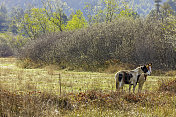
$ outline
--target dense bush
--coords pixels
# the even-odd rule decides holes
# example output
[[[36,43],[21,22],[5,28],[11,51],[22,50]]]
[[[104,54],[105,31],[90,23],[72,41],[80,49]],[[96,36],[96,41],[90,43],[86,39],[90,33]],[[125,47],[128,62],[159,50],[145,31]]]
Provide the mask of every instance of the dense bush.
[[[0,37],[0,57],[6,57],[14,55],[13,54],[12,50],[8,43],[5,39]]]
[[[118,63],[118,61],[125,63],[138,64],[144,64],[152,62],[156,68],[164,69],[167,68],[175,68],[176,58],[176,51],[174,50],[174,46],[169,40],[168,35],[166,35],[163,25],[160,21],[145,19],[120,18],[110,23],[105,23],[99,24],[83,29],[70,32],[63,32],[46,34],[41,36],[36,40],[30,41],[23,49],[21,54],[21,58],[29,59],[33,61],[38,62],[55,63],[64,65],[64,67],[71,66],[77,67],[81,67],[87,70],[93,69],[99,67],[106,66],[108,60],[114,60],[114,64]]]
[[[25,38],[25,37],[19,35],[15,35],[11,33],[1,33],[0,36],[0,57],[5,57],[14,56],[18,56],[19,52],[20,50],[21,52],[21,49],[25,44],[28,39],[29,38]]]

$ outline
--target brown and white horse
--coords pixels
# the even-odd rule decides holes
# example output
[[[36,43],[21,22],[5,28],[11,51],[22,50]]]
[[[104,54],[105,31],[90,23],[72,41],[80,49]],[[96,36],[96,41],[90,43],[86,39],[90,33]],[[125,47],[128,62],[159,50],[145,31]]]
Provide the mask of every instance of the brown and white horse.
[[[130,71],[126,70],[124,70],[120,71],[115,74],[116,86],[116,90],[122,88],[123,91],[123,85],[125,84],[129,84],[129,93],[131,89],[132,84],[133,86],[133,93],[135,92],[135,88],[142,73],[144,73],[148,75],[152,74],[151,73],[151,66],[148,65],[150,64],[142,66],[136,68],[136,69]]]

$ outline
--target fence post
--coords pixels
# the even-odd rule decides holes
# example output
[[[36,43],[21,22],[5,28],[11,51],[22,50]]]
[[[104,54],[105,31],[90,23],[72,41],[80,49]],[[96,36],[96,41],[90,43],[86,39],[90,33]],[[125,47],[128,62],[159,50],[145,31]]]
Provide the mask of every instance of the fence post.
[[[61,76],[59,72],[59,79],[60,91],[60,97],[61,95]]]

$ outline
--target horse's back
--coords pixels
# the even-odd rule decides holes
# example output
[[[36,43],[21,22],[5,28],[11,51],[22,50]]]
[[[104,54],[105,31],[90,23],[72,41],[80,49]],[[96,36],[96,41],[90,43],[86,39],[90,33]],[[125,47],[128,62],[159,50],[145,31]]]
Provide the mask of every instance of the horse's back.
[[[123,78],[124,83],[126,84],[130,84],[131,83],[131,79],[133,76],[133,75],[130,71],[126,70],[122,70],[122,71],[117,72],[115,76],[115,79],[119,81],[117,82],[121,82]]]

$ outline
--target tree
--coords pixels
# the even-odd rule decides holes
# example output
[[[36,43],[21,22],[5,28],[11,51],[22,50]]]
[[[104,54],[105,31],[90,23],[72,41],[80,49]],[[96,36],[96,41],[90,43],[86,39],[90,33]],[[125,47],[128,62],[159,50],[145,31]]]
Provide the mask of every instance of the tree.
[[[122,7],[121,7],[118,15],[118,19],[120,17],[130,17],[135,18],[139,16],[134,10],[133,12],[133,9],[129,7],[129,5],[125,2],[123,2]]]
[[[131,17],[135,18],[139,16],[138,15],[132,8],[131,9],[128,3],[123,0],[119,1],[120,0],[100,0],[100,2],[96,4],[92,5],[91,3],[86,3],[86,4],[85,8],[88,19],[89,24],[94,23],[107,22],[111,22],[117,18],[122,17]]]
[[[93,0],[91,3],[85,3],[84,11],[87,19],[88,20],[88,24],[91,25],[93,23],[92,18],[93,20],[94,10],[94,6],[96,6],[92,4]]]
[[[18,32],[18,26],[20,23],[20,21],[21,23],[24,16],[24,10],[22,8],[18,7],[14,7],[14,9],[13,7],[10,13],[11,21],[11,22],[9,26],[9,31],[13,33],[13,34],[17,34]]]
[[[37,8],[33,8],[28,12],[30,13],[25,13],[23,18],[21,22],[18,22],[18,28],[22,35],[25,35],[31,38],[32,39],[36,39],[38,35],[43,33],[50,32],[55,32],[58,28],[49,20],[48,19],[45,13],[46,9],[42,8],[41,9]]]
[[[162,4],[164,5],[161,6],[161,14],[163,18],[166,18],[170,15],[174,13],[170,5],[166,2]]]
[[[112,22],[112,21],[118,12],[119,10],[119,5],[117,0],[104,0],[102,1],[105,6],[104,13],[105,11],[106,18],[106,22],[109,22],[107,21],[111,22]]]
[[[168,3],[170,5],[174,12],[176,12],[176,0],[169,0],[165,3]]]
[[[0,32],[5,31],[9,30],[8,29],[8,22],[7,13],[7,9],[3,3],[1,6],[0,4]]]
[[[75,14],[76,15],[73,15],[71,20],[67,22],[67,24],[66,29],[69,30],[73,30],[83,28],[87,26],[87,23],[84,16],[83,17],[83,12],[82,14],[81,10],[77,10]]]
[[[63,9],[66,5],[60,0],[55,0],[57,1],[53,0],[54,1],[45,0],[47,1],[43,0],[42,2],[45,9],[46,9],[45,12],[49,20],[55,24],[57,27],[58,25],[59,30],[62,31],[64,30],[65,26],[64,26],[67,20],[67,16],[65,14]]]
[[[86,15],[86,16],[88,20],[89,25],[92,25],[90,24],[97,23],[95,24],[100,23],[106,21],[108,22],[109,20],[111,21],[114,15],[114,9],[115,9],[113,5],[117,3],[113,2],[117,0],[95,0],[97,1],[92,1],[88,3],[88,2],[86,3],[84,8]]]
[[[26,10],[23,17],[18,20],[16,22],[18,30],[22,35],[26,35],[26,36],[31,38],[32,39],[36,39],[40,34],[48,32],[52,32],[63,31],[65,27],[62,20],[58,19],[57,13],[56,12],[52,12],[52,17],[48,17],[48,11],[44,8],[33,8],[29,10]]]
[[[169,17],[167,17],[167,18],[163,24],[165,32],[167,33],[165,34],[167,39],[166,41],[170,42],[170,43],[174,44],[175,49],[176,47],[176,16],[174,15],[169,15]]]

